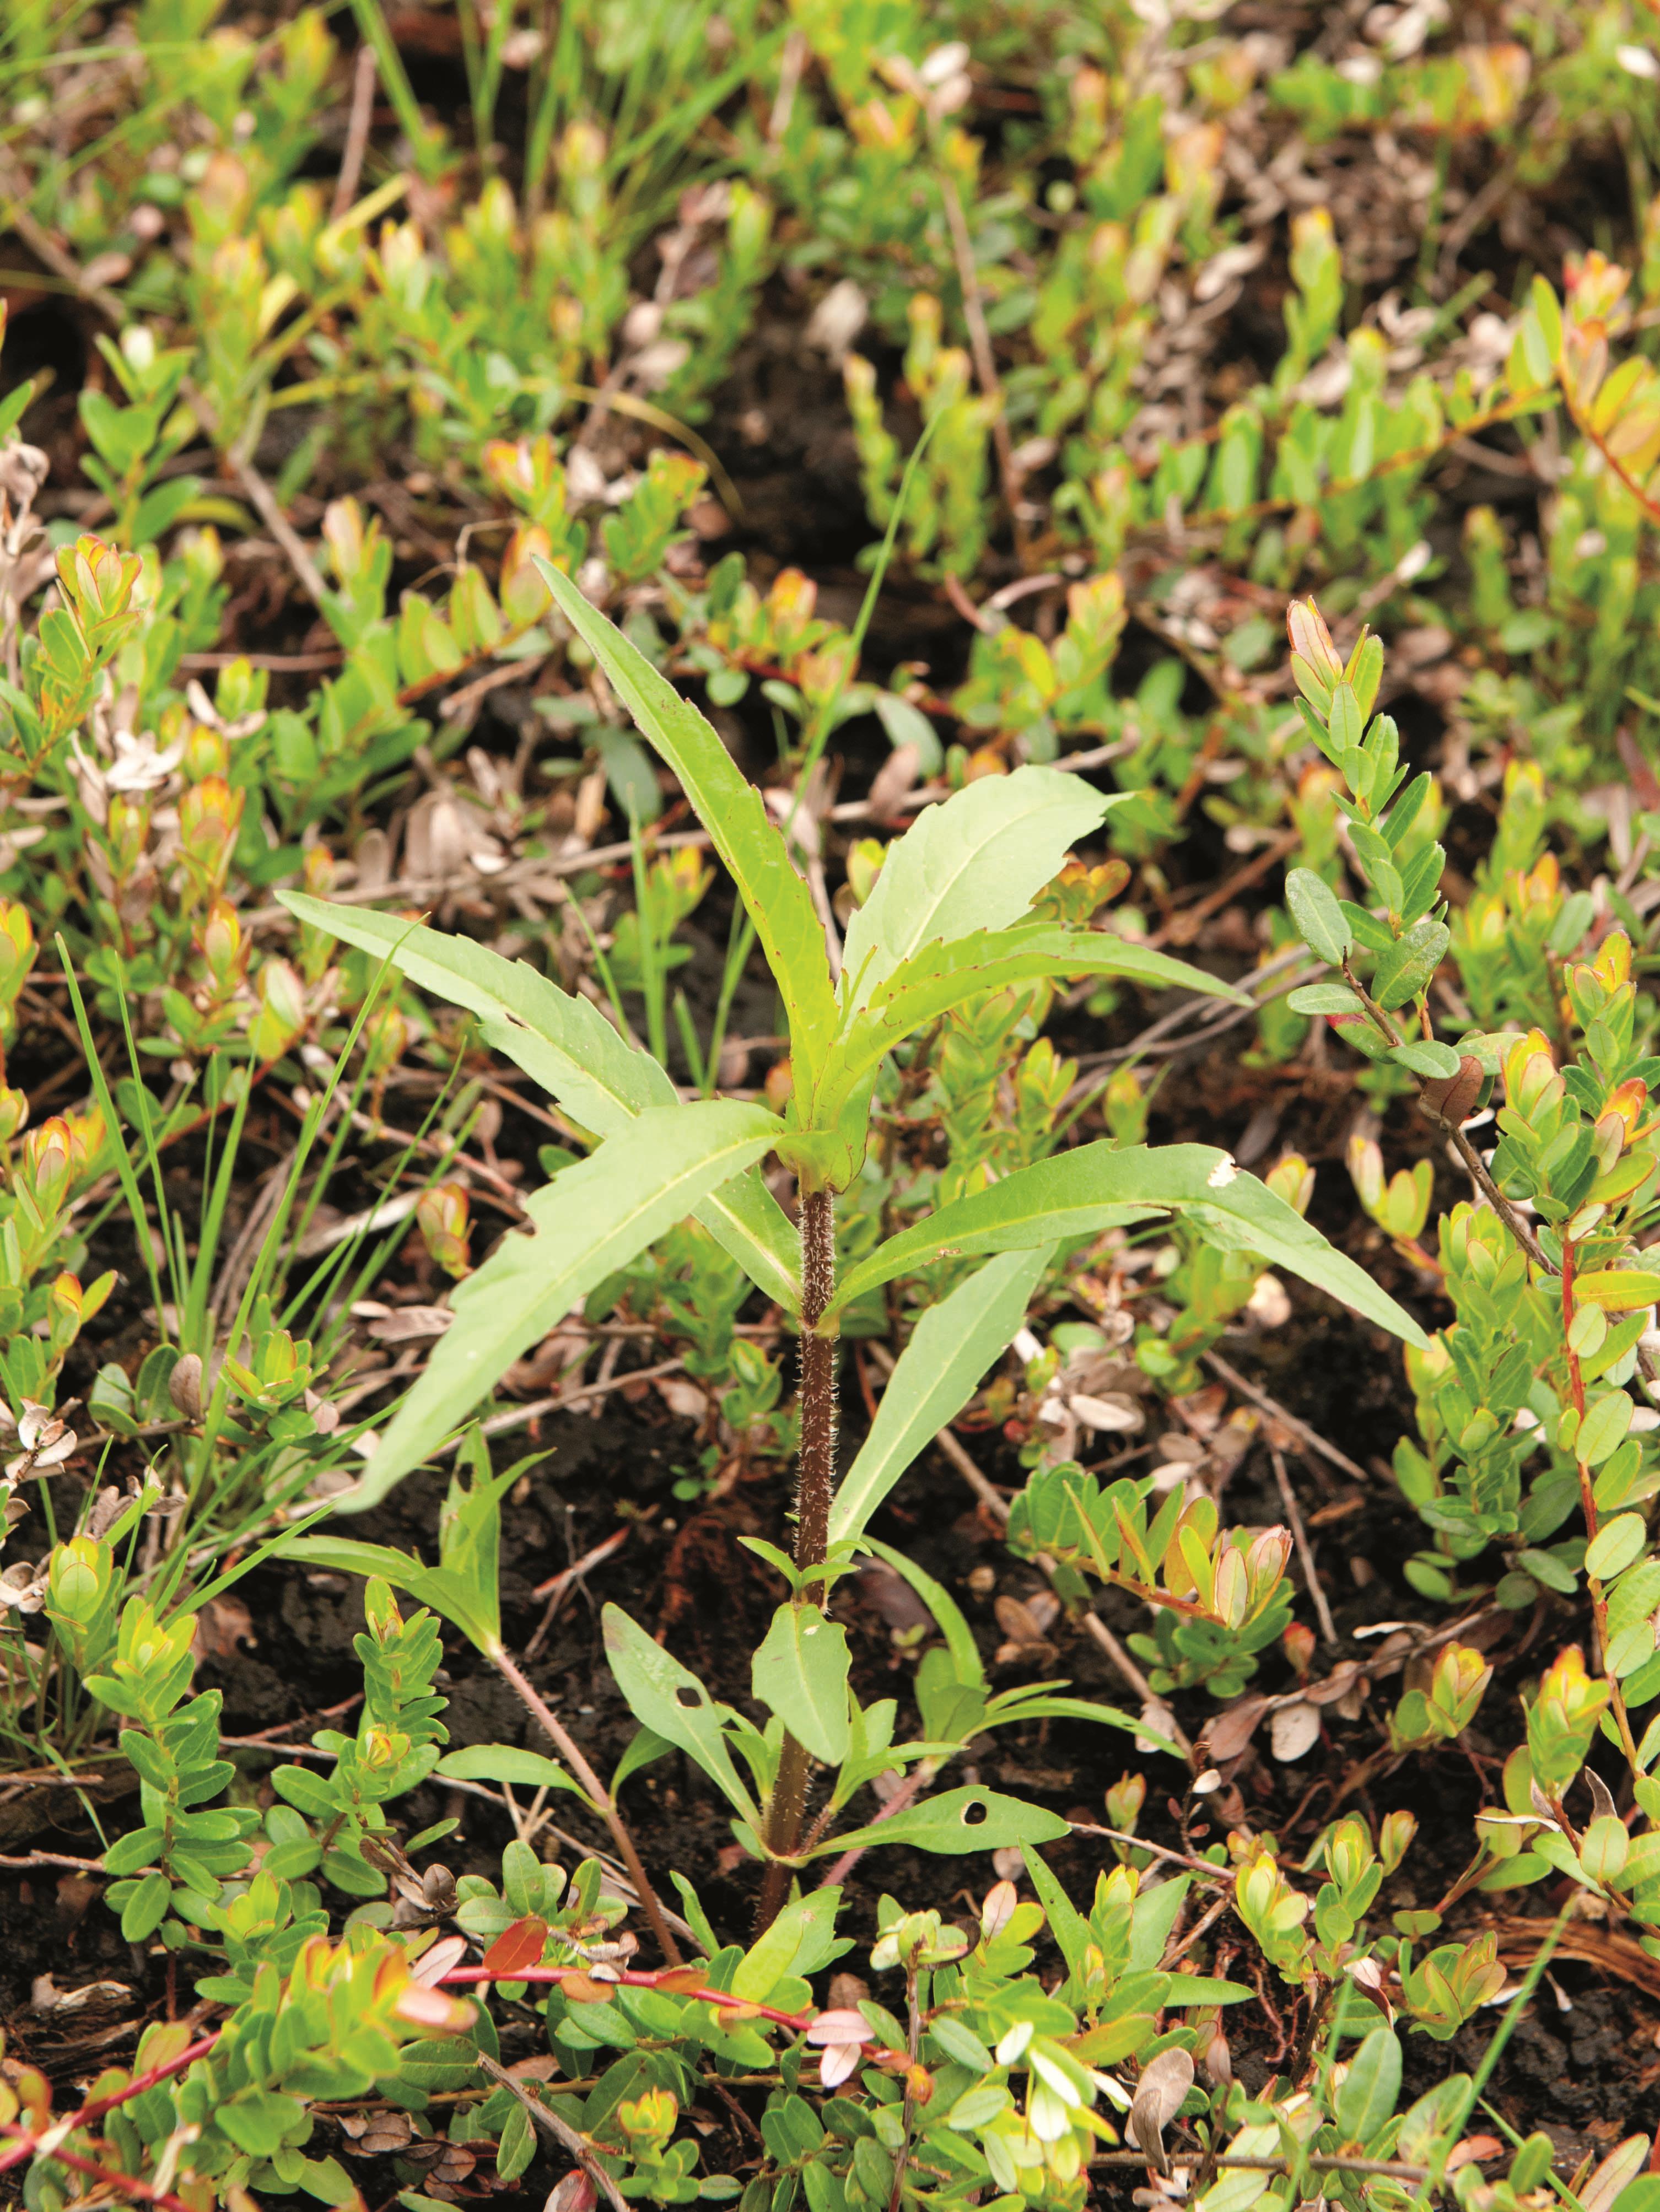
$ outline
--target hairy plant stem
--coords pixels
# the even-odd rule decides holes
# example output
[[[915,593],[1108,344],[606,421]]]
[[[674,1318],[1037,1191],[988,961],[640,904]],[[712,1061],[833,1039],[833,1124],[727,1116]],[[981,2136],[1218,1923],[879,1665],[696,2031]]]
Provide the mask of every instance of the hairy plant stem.
[[[794,1562],[804,1575],[825,1563],[834,1484],[836,1443],[835,1333],[819,1334],[817,1326],[830,1305],[835,1282],[834,1195],[825,1189],[802,1193],[800,1226],[802,1266],[802,1328],[800,1340],[800,1438]],[[806,1749],[786,1733],[777,1776],[769,1802],[766,1842],[776,1856],[767,1863],[757,1911],[757,1933],[769,1926],[787,1899],[792,1869],[781,1861],[794,1852],[800,1834],[811,1760]],[[796,1604],[812,1601],[812,1587],[796,1590]]]
[[[671,1967],[678,1967],[683,1960],[629,1830],[612,1799],[575,1741],[511,1657],[499,1648],[489,1652],[494,1664],[546,1733],[609,1830],[665,1960]]]

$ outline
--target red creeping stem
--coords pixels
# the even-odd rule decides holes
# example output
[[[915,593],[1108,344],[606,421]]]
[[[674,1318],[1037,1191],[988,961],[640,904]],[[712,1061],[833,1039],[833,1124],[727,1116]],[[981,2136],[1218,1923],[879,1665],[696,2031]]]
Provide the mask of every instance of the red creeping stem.
[[[214,2050],[222,2031],[213,2032],[106,2095],[88,2102],[65,2121],[55,2122],[46,2132],[58,2134],[60,2140],[180,2072]],[[191,2212],[181,2199],[137,2179],[117,2173],[77,2154],[56,2148],[47,2154],[56,2162],[94,2179],[161,2212]],[[477,1966],[457,1967],[437,1978],[441,1985],[465,1985],[493,1981],[554,1984],[587,1975],[582,1967],[527,1967],[507,1973]],[[810,2027],[815,2014],[794,2014],[737,1997],[731,1992],[700,1987],[673,1991],[725,2009],[737,2009],[801,2033]],[[8,2126],[0,2130],[14,2138],[0,2156],[0,2172],[14,2167],[37,2153],[43,2138],[40,2131]],[[660,1971],[622,1971],[614,1981],[624,1986],[654,1988],[674,1980],[676,1969]]]
[[[184,2070],[214,2048],[222,2031],[216,2031],[191,2045],[169,2060],[158,2063],[120,2088],[83,2106],[65,2122],[53,2122],[51,2132],[62,2128],[64,2136]],[[0,2172],[11,2169],[33,2154],[41,2137],[38,2132],[29,2130],[16,2130],[9,2127],[1,2131],[16,2136],[10,2148],[0,2154]],[[73,2165],[76,2162],[57,2151],[52,2154],[61,2163]],[[102,2169],[88,2166],[85,2171],[101,2174]],[[167,2198],[155,2201],[177,2202]]]
[[[573,1977],[588,1978],[584,1967],[529,1967],[505,1972],[480,1966],[457,1967],[437,1978],[439,1986],[496,1981],[532,1983],[561,1983]],[[701,2000],[727,2009],[739,2009],[798,2032],[805,2032],[817,2014],[794,2014],[743,1999],[732,1993],[703,1987],[689,1990],[674,1987],[672,1993]],[[661,1971],[623,1971],[615,1975],[615,1982],[630,1987],[658,1987],[666,1981],[672,1984],[676,1969]]]
[[[77,2154],[58,2149],[49,2154],[53,2161],[106,2185],[123,2195],[158,2209],[160,2212],[192,2212],[192,2208],[173,2193],[158,2189],[137,2178],[123,2174]]]

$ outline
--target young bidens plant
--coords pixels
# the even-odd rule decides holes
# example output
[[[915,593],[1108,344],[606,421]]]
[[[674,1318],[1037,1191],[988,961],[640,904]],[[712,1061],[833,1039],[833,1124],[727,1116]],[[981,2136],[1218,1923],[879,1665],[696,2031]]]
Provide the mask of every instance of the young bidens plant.
[[[879,1246],[837,1282],[835,1203],[860,1172],[878,1071],[897,1044],[966,1001],[1011,984],[1092,975],[1230,996],[1225,983],[1115,933],[1032,918],[1032,902],[1115,803],[1073,776],[1030,766],[970,786],[927,811],[890,848],[833,969],[825,929],[784,838],[707,721],[556,568],[538,562],[554,600],[683,787],[733,880],[778,989],[788,1031],[790,1097],[781,1116],[757,1103],[715,1099],[682,1103],[665,1067],[626,1042],[594,1007],[523,967],[459,939],[285,892],[296,916],[392,962],[411,981],[473,1012],[486,1038],[536,1079],[597,1145],[526,1203],[534,1234],[509,1237],[453,1296],[455,1320],[381,1440],[350,1507],[369,1506],[450,1437],[518,1358],[596,1285],[693,1212],[771,1300],[800,1320],[801,1349],[800,1488],[793,1560],[768,1547],[792,1589],[755,1661],[754,1693],[775,1717],[763,1735],[727,1713],[615,1608],[606,1622],[611,1661],[637,1718],[703,1765],[734,1806],[740,1840],[766,1863],[763,1922],[778,1912],[806,1850],[829,1847],[801,1830],[812,1759],[840,1768],[837,1801],[897,1757],[879,1718],[849,1700],[846,1640],[824,1608],[878,1506],[929,1437],[958,1413],[1013,1335],[1057,1245],[1173,1210],[1187,1214],[1219,1243],[1251,1250],[1325,1288],[1410,1341],[1420,1340],[1410,1318],[1264,1184],[1212,1148],[1082,1146],[958,1199]],[[988,1262],[923,1317],[896,1368],[868,1439],[836,1490],[835,1359],[840,1316],[852,1300],[950,1253]],[[1037,1839],[1045,1816],[970,1790],[891,1822],[891,1836],[949,1850]],[[795,1176],[800,1224],[793,1224],[759,1172],[769,1154]],[[331,1539],[311,1537],[295,1547],[318,1559],[337,1556]],[[750,1771],[754,1796],[733,1764],[733,1744]]]

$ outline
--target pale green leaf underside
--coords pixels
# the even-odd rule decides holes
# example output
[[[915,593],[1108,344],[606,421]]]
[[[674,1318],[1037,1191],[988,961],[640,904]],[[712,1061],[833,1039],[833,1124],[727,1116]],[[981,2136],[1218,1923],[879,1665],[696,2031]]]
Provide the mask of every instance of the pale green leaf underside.
[[[607,1662],[630,1710],[642,1724],[686,1753],[717,1783],[736,1809],[753,1824],[760,1815],[730,1756],[721,1723],[721,1711],[697,1676],[684,1668],[616,1605],[606,1604],[601,1619]]]
[[[1048,1248],[1009,1252],[992,1261],[922,1316],[894,1368],[866,1438],[836,1494],[829,1525],[831,1542],[859,1536],[877,1507],[934,1435],[962,1410],[986,1371],[1014,1337],[1050,1255]]]
[[[928,943],[1012,926],[1027,915],[1033,896],[1055,878],[1072,846],[1097,830],[1116,799],[1097,791],[1076,776],[1028,764],[1005,776],[983,778],[920,815],[908,833],[891,845],[871,896],[849,921],[844,951],[842,999],[848,1012],[866,1006],[879,984]]]
[[[508,1236],[485,1263],[453,1293],[453,1319],[374,1455],[362,1486],[343,1502],[349,1510],[367,1508],[433,1451],[490,1390],[515,1358],[537,1342],[604,1278],[626,1264],[721,1183],[752,1164],[775,1144],[782,1127],[765,1109],[752,1104],[718,1102],[648,1110],[531,1198],[526,1207],[535,1234]]]
[[[1426,1341],[1417,1324],[1388,1294],[1258,1178],[1234,1168],[1228,1154],[1210,1146],[1116,1147],[1104,1140],[1037,1164],[942,1209],[894,1238],[844,1278],[837,1291],[837,1307],[884,1282],[946,1254],[991,1253],[1088,1236],[1125,1218],[1123,1208],[1179,1210],[1199,1223],[1213,1242],[1255,1253],[1305,1279],[1409,1343],[1420,1346]]]
[[[640,729],[672,771],[736,885],[785,1004],[798,1082],[810,1096],[837,1018],[824,933],[806,884],[792,865],[783,837],[769,818],[760,793],[741,773],[710,724],[560,572],[538,558],[537,565],[562,614],[591,649]]]
[[[752,1688],[756,1699],[775,1713],[803,1747],[826,1765],[839,1765],[847,1756],[849,1735],[848,1696],[849,1659],[845,1629],[827,1620],[817,1606],[786,1604],[778,1608],[766,1638],[752,1656]]]
[[[1156,989],[1180,988],[1248,1003],[1231,986],[1178,959],[1112,933],[1073,929],[1055,924],[1031,923],[927,945],[885,978],[848,1017],[821,1087],[818,1114],[827,1123],[836,1121],[842,1098],[906,1036],[971,998],[1008,987],[1058,976],[1122,976]]]
[[[642,1111],[679,1103],[672,1079],[651,1056],[630,1046],[592,1002],[564,991],[530,966],[470,940],[378,913],[328,903],[302,894],[278,893],[297,918],[374,956],[387,958],[412,984],[477,1016],[484,1041],[530,1075],[581,1127],[605,1138],[621,1132]],[[755,1169],[708,1197],[696,1215],[768,1297],[793,1313],[800,1311],[799,1250],[796,1231]]]

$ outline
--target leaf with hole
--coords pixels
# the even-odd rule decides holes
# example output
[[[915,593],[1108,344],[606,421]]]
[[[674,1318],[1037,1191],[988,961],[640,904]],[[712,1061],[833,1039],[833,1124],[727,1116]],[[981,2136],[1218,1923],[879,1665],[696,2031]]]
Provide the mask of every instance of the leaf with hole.
[[[817,1847],[811,1856],[885,1844],[904,1844],[938,1855],[961,1855],[1056,1841],[1071,1832],[1067,1821],[1046,1810],[982,1787],[965,1787],[908,1808],[883,1822],[840,1834]]]
[[[607,1604],[601,1617],[605,1647],[611,1671],[635,1717],[657,1735],[678,1747],[716,1782],[734,1808],[753,1826],[761,1817],[731,1758],[722,1726],[724,1710],[713,1700],[702,1681],[655,1642],[617,1606]]]

